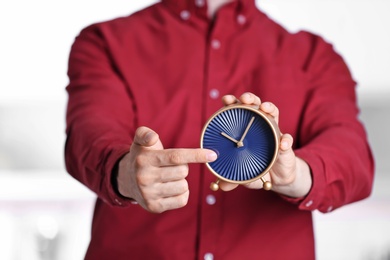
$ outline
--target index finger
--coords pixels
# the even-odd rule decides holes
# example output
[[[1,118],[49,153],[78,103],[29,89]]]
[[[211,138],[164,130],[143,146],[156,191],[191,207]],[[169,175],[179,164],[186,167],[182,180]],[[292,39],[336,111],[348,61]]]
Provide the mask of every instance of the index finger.
[[[181,148],[179,149],[168,149],[157,151],[156,150],[157,154],[155,163],[161,166],[168,166],[181,165],[191,163],[203,163],[215,161],[217,158],[217,154],[213,151],[208,149],[196,148],[192,149],[186,148]]]

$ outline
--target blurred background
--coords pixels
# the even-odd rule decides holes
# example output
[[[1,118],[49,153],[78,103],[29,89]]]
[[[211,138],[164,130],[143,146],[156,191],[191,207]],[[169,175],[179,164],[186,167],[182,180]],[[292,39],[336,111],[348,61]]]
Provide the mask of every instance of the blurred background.
[[[1,1],[0,6],[0,209],[0,259],[10,260],[59,259],[83,259],[88,242],[94,199],[93,194],[66,174],[63,159],[63,149],[65,138],[65,111],[67,99],[65,88],[67,84],[66,70],[69,51],[75,37],[82,28],[92,23],[131,13],[157,1],[103,0],[33,1],[20,0],[16,1]],[[373,193],[370,198],[344,207],[328,214],[314,213],[318,260],[338,259],[373,260],[390,259],[390,159],[386,151],[390,146],[390,57],[390,0],[258,0],[257,5],[270,16],[282,24],[292,32],[303,29],[319,34],[333,44],[338,52],[343,55],[359,85],[357,90],[361,112],[361,120],[365,123],[376,160],[376,176]]]

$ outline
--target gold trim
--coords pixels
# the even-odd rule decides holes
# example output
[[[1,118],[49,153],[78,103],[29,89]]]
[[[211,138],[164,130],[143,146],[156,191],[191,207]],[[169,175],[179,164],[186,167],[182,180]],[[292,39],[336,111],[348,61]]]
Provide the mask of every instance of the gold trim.
[[[244,184],[252,182],[264,177],[269,171],[271,169],[277,158],[279,150],[281,133],[279,128],[276,122],[270,115],[265,113],[254,107],[249,105],[233,104],[222,108],[215,112],[207,121],[202,129],[200,143],[200,147],[203,148],[203,140],[205,132],[208,126],[213,119],[218,115],[228,110],[240,108],[238,109],[244,109],[249,110],[261,116],[267,122],[271,129],[273,133],[275,144],[275,150],[271,161],[266,169],[256,177],[249,180],[243,181],[236,181],[224,178],[214,171],[208,163],[206,163],[207,168],[217,177],[217,184],[221,180],[231,183],[238,184]]]

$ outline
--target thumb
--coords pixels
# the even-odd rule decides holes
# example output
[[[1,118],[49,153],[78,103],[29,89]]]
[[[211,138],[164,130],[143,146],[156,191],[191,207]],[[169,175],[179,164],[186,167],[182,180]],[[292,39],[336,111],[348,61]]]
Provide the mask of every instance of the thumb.
[[[275,178],[282,178],[282,179],[286,178],[291,175],[291,172],[295,171],[296,163],[296,159],[295,154],[292,148],[293,143],[293,139],[291,135],[289,134],[283,134],[281,138],[279,152],[279,154],[276,162],[272,168],[271,171],[272,180],[277,182]]]
[[[289,134],[282,134],[280,141],[280,151],[279,155],[282,156],[291,155],[292,152],[294,154],[292,147],[293,143],[293,137]]]
[[[133,143],[141,146],[150,147],[156,145],[156,144],[159,140],[159,137],[157,133],[148,127],[143,126],[141,127],[140,127],[136,130],[134,138]]]

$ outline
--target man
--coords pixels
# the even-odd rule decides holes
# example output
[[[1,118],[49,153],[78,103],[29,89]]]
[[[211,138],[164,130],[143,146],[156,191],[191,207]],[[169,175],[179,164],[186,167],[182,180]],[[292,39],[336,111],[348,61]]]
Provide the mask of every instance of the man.
[[[66,165],[70,174],[98,194],[94,216],[91,240],[85,259],[313,259],[315,255],[311,210],[329,212],[344,205],[367,197],[371,191],[373,176],[373,161],[363,126],[357,119],[358,110],[355,98],[355,83],[341,57],[321,38],[306,32],[291,34],[278,25],[257,9],[253,0],[217,1],[190,0],[186,1],[165,0],[130,16],[92,25],[82,31],[72,47],[69,63],[69,98],[67,121]],[[283,133],[278,158],[268,176],[273,185],[272,191],[264,191],[260,182],[239,186],[222,182],[219,187],[224,191],[213,192],[207,187],[215,179],[203,163],[217,160],[217,155],[213,151],[198,148],[201,130],[208,117],[221,107],[237,102],[255,106],[274,117]]]

